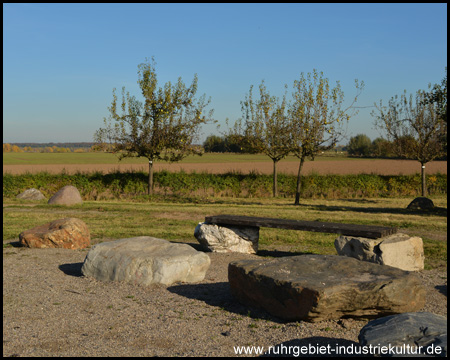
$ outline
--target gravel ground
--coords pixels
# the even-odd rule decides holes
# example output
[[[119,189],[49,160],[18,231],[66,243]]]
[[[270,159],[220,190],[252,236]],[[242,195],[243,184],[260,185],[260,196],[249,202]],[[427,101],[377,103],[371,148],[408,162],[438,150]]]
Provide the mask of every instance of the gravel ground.
[[[257,255],[207,253],[211,258],[211,265],[203,281],[195,284],[177,284],[169,287],[157,285],[147,287],[122,283],[104,283],[81,275],[81,267],[88,250],[34,249],[7,246],[3,251],[3,356],[220,356],[236,356],[234,348],[238,346],[262,346],[266,350],[271,346],[282,345],[296,347],[300,346],[339,345],[348,346],[357,343],[359,331],[368,321],[347,319],[309,323],[305,322],[285,323],[263,312],[240,305],[230,294],[227,278],[227,268],[230,261],[245,258],[255,258]],[[428,297],[424,310],[447,317],[447,269],[420,272],[419,275],[427,289]]]

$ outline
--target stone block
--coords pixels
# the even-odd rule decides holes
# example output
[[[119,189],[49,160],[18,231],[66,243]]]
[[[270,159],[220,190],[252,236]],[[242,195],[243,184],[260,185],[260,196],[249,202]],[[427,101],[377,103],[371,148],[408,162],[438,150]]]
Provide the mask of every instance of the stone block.
[[[397,233],[392,235],[377,239],[370,239],[358,237],[346,236],[341,236],[335,240],[335,247],[338,254],[355,258],[359,260],[372,262],[382,265],[387,265],[408,271],[418,271],[424,269],[424,257],[423,242],[420,237],[410,237],[409,235],[401,233]]]
[[[271,314],[285,320],[292,321],[303,320],[313,322],[344,317],[369,318],[421,310],[424,306],[426,293],[420,279],[413,273],[390,267],[357,260],[353,258],[334,255],[303,255],[273,259],[243,260],[231,262],[228,269],[228,277],[232,295],[244,304],[265,310]]]

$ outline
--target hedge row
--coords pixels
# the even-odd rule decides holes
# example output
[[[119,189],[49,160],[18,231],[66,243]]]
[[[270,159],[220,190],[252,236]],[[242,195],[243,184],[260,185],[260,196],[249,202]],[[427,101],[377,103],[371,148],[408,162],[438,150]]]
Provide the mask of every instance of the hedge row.
[[[105,174],[101,173],[53,174],[42,172],[41,173],[16,175],[3,174],[3,198],[13,198],[25,190],[31,188],[39,189],[45,196],[50,197],[63,186],[70,185],[77,186],[84,200],[133,198],[145,196],[147,192],[148,176],[145,172],[117,172]],[[244,174],[233,172],[223,174],[195,173],[159,171],[154,173],[154,193],[158,195],[193,196],[210,196],[219,197],[223,196],[240,197],[270,197],[272,193],[272,176],[254,173]],[[421,180],[420,174],[412,175],[396,175],[389,176],[370,174],[348,175],[323,175],[313,174],[302,177],[302,198],[354,198],[420,196]],[[429,195],[447,194],[447,174],[432,174],[426,178]],[[293,175],[278,174],[278,189],[280,197],[294,197],[295,193],[297,177]]]

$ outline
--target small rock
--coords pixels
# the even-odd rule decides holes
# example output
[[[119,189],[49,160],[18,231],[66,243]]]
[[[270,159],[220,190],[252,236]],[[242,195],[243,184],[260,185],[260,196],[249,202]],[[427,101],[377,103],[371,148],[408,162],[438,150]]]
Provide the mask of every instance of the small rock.
[[[425,197],[416,197],[407,207],[407,209],[412,210],[420,210],[418,209],[426,210],[430,210],[434,208],[434,204],[431,199],[429,199]]]
[[[28,189],[23,192],[16,197],[17,199],[30,200],[40,200],[45,199],[44,195],[37,189],[33,188],[29,189]]]
[[[87,248],[90,244],[90,234],[86,224],[82,220],[75,218],[62,218],[43,225],[22,232],[19,236],[20,245],[35,248],[55,248],[78,249]]]
[[[82,199],[80,194],[77,188],[73,186],[69,185],[67,185],[62,188],[49,199],[48,204],[61,205],[67,205],[82,204]]]

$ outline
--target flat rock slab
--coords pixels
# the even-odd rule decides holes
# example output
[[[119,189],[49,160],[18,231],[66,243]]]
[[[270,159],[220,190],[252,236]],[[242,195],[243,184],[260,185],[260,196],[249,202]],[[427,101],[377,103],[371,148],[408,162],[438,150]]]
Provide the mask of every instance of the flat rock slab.
[[[372,262],[382,265],[387,265],[408,271],[418,271],[424,269],[424,257],[423,242],[420,237],[412,237],[406,234],[398,233],[378,239],[370,239],[358,237],[346,236],[341,236],[336,239],[334,244],[338,254],[355,258],[359,260]]]
[[[146,236],[142,236],[101,243],[93,246],[86,256],[81,270],[83,275],[93,277],[101,281],[121,281],[136,284],[148,285],[156,283],[166,285],[170,285],[176,282],[198,282],[203,280],[211,262],[209,256],[202,252],[197,251],[187,244],[175,244],[165,240]]]
[[[403,348],[410,349],[410,355],[422,356],[426,355],[443,356],[447,356],[447,318],[443,316],[427,312],[411,312],[379,318],[371,321],[362,328],[358,337],[361,346],[374,346],[397,347],[403,351]],[[398,350],[395,355],[393,349],[391,354],[383,354],[387,356],[400,355]],[[404,352],[402,355],[409,355]],[[419,352],[419,346],[422,347]]]
[[[425,290],[420,280],[415,274],[395,268],[335,255],[303,255],[273,259],[243,260],[229,263],[228,277],[232,295],[244,304],[263,309],[275,316],[288,321],[297,321],[301,320],[313,322],[344,317],[369,318],[421,310],[425,303]]]
[[[57,248],[74,249],[72,250],[87,248],[90,244],[90,233],[88,227],[82,220],[75,218],[62,218],[33,228],[25,231],[19,234],[19,241],[22,246],[37,248]]]

